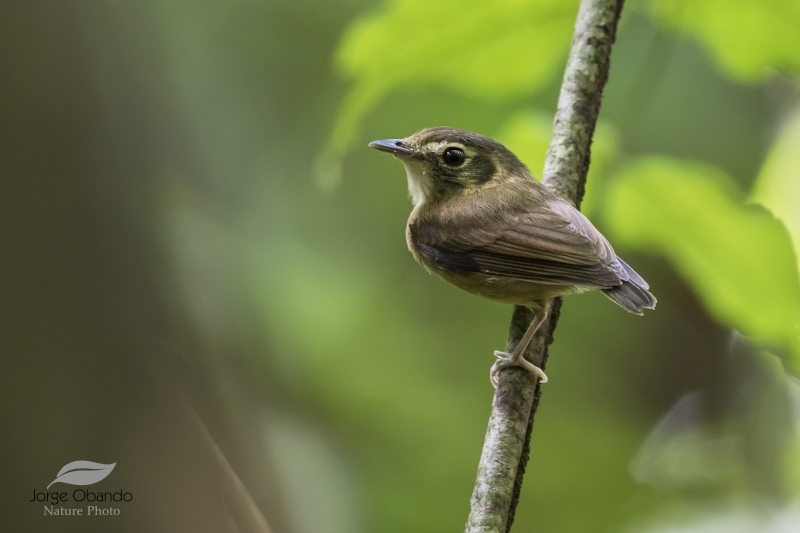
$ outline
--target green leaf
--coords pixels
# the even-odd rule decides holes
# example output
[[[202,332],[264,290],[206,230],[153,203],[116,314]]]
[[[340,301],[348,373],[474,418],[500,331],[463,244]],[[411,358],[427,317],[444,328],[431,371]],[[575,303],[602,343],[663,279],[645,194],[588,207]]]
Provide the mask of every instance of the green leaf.
[[[784,226],[769,213],[759,207],[744,205],[743,196],[729,177],[715,168],[660,158],[644,158],[623,172],[612,185],[607,198],[605,215],[617,243],[665,256],[697,293],[711,314],[721,322],[759,340],[794,349],[799,356],[798,327],[800,320],[800,286],[796,260],[790,239]],[[658,287],[653,288],[659,299],[669,298],[669,294],[658,294]]]
[[[726,72],[742,80],[756,81],[765,77],[772,68],[800,74],[800,3],[796,0],[654,0],[651,5],[654,19],[671,28],[690,34],[709,47],[714,57]]]
[[[553,124],[553,115],[534,111],[524,111],[514,115],[502,127],[497,139],[513,152],[522,162],[526,164],[537,179],[540,179],[551,137]]]
[[[346,75],[359,80],[391,80],[395,85],[406,84],[437,83],[474,96],[490,98],[517,96],[539,87],[548,80],[569,43],[577,9],[577,1],[535,1],[502,0],[491,2],[476,0],[401,0],[389,3],[382,11],[356,21],[344,36],[337,58],[338,66]]]
[[[797,110],[784,129],[780,137],[769,154],[753,188],[752,195],[753,200],[765,206],[784,223],[792,237],[796,254],[800,255],[800,149],[800,110]]]
[[[346,32],[337,53],[336,64],[341,73],[354,81],[353,87],[340,108],[324,158],[328,179],[335,174],[336,160],[351,141],[361,119],[390,92],[402,87],[437,85],[474,97],[492,100],[516,97],[538,90],[550,80],[568,50],[577,11],[577,0],[542,0],[538,1],[498,0],[489,3],[479,0],[397,0],[386,4],[378,11],[354,22]]]

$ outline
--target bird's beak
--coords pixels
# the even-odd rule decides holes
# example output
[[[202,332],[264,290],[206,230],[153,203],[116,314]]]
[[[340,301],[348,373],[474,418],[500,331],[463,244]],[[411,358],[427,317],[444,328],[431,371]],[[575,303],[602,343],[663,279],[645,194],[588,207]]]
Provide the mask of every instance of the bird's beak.
[[[390,153],[396,156],[402,156],[406,157],[419,158],[420,154],[410,149],[405,146],[402,139],[384,139],[370,142],[368,146],[378,150]]]

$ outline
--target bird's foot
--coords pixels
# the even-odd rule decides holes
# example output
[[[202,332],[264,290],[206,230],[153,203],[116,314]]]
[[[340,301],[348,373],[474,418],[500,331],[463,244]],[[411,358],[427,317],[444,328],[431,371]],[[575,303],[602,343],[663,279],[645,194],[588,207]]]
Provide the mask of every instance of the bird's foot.
[[[502,369],[514,366],[519,366],[529,371],[539,378],[541,383],[545,383],[549,380],[543,370],[526,360],[522,354],[517,355],[497,350],[493,353],[498,359],[492,366],[490,370],[490,380],[495,389],[497,388],[499,377],[499,373]]]

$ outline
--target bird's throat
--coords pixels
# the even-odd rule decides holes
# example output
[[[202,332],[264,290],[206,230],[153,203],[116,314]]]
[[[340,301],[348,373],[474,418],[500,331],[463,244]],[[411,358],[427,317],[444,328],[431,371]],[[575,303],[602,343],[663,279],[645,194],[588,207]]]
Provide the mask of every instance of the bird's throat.
[[[409,194],[415,207],[423,204],[429,199],[431,190],[431,178],[427,175],[427,171],[420,168],[415,165],[406,165],[408,188]]]

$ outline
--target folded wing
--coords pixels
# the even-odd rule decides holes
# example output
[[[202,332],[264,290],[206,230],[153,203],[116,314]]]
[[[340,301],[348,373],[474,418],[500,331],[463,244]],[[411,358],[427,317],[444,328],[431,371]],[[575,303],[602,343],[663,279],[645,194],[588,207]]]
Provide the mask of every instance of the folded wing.
[[[565,201],[554,197],[541,205],[528,206],[523,210],[487,209],[484,216],[471,218],[469,222],[451,219],[427,221],[423,228],[411,228],[417,251],[433,264],[446,269],[481,272],[491,276],[511,277],[546,284],[575,286],[601,289],[614,288],[632,277],[601,233],[578,211]]]

